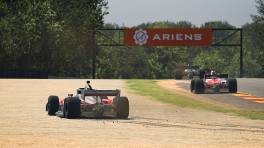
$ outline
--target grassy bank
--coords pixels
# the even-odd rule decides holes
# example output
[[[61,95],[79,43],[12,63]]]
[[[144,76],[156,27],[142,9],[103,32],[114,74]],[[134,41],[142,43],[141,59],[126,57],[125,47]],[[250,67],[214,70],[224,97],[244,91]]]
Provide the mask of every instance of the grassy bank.
[[[187,97],[180,95],[175,92],[161,87],[157,84],[155,80],[127,80],[128,87],[133,90],[137,93],[144,96],[149,96],[153,99],[159,101],[176,105],[180,107],[185,107],[197,109],[201,109],[224,113],[233,115],[242,116],[251,119],[259,119],[264,120],[264,112],[256,111],[251,111],[234,109],[226,108],[212,104],[192,99],[192,98]]]

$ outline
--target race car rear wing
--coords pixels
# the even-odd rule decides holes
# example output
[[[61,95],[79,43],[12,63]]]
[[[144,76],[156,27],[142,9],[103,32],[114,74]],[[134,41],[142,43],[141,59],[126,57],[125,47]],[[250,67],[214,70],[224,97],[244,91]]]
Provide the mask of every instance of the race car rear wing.
[[[204,77],[205,79],[209,79],[213,77],[222,78],[228,78],[228,74],[219,74],[215,75],[205,74]]]
[[[117,90],[85,90],[84,93],[85,96],[120,96],[120,90],[116,89]]]
[[[228,78],[228,74],[220,74],[219,77],[222,78]]]

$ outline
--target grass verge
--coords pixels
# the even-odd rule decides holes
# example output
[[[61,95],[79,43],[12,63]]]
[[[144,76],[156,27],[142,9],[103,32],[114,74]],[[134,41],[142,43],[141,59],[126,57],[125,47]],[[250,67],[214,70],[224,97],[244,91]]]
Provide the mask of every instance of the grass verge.
[[[201,109],[224,113],[234,115],[245,117],[251,119],[257,119],[264,120],[264,112],[258,111],[251,111],[239,109],[232,109],[219,106],[205,102],[201,101],[195,100],[191,98],[180,95],[175,92],[161,87],[157,84],[155,80],[127,80],[128,87],[133,90],[138,94],[145,96],[149,96],[155,100],[159,101],[176,105],[180,107],[185,107],[197,109]]]

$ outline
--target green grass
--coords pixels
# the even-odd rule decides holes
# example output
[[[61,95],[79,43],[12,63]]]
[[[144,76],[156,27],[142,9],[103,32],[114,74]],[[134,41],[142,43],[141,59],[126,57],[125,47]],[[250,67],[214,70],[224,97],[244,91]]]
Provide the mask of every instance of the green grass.
[[[180,107],[185,107],[197,109],[202,109],[212,111],[225,113],[227,114],[240,116],[245,117],[251,119],[257,119],[264,120],[264,112],[258,111],[251,111],[239,109],[227,108],[209,103],[201,101],[196,100],[185,96],[180,95],[175,92],[171,90],[168,90],[159,86],[156,82],[155,80],[127,80],[128,87],[133,90],[138,94],[145,96],[149,96],[153,99],[159,101],[176,105]]]

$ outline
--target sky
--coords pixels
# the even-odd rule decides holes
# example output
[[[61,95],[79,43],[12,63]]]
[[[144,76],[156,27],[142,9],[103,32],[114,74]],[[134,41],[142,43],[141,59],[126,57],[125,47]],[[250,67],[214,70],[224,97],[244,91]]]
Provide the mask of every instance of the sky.
[[[250,15],[257,14],[256,4],[255,0],[107,0],[109,9],[108,10],[109,14],[104,17],[105,23],[115,23],[122,26],[130,27],[138,25],[142,23],[160,21],[170,21],[174,22],[183,21],[188,21],[197,26],[209,21],[225,21],[229,22],[232,26],[240,27],[245,24],[251,22],[251,18]]]

